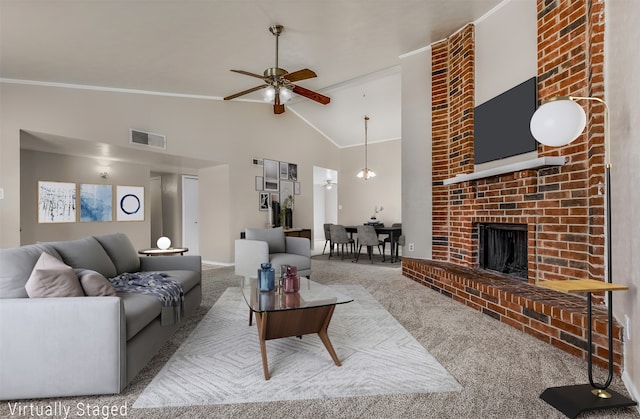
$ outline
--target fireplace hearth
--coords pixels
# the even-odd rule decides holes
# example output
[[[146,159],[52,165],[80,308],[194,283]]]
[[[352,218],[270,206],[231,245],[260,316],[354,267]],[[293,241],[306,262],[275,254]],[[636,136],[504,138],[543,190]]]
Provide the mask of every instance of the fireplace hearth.
[[[528,280],[528,267],[527,224],[508,224],[482,223],[478,224],[479,264],[480,268],[505,274],[523,280]]]

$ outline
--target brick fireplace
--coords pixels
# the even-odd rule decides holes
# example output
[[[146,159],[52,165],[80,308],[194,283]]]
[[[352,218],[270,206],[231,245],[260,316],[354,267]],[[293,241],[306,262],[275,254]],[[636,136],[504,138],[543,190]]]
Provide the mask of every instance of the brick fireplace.
[[[591,104],[586,109],[589,120],[585,133],[573,143],[559,148],[538,147],[537,157],[564,156],[565,165],[552,165],[450,184],[444,181],[474,171],[474,26],[469,25],[447,39],[432,46],[432,191],[433,218],[432,261],[404,258],[403,274],[427,286],[575,355],[586,357],[586,301],[579,297],[541,290],[534,284],[541,280],[592,279],[604,280],[604,164],[603,105]],[[538,0],[538,97],[542,99],[557,95],[604,96],[603,72],[604,48],[604,2],[600,0],[567,1]],[[480,229],[482,225],[518,225],[526,233],[526,275],[519,280],[481,270]],[[602,316],[606,312],[596,307],[595,363],[606,366],[606,332]],[[615,371],[620,372],[622,359],[621,327],[615,325]]]

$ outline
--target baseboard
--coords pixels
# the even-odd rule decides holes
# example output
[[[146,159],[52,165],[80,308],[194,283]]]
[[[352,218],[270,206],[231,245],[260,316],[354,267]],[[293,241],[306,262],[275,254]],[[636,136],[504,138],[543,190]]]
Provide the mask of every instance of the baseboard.
[[[634,385],[626,370],[624,370],[622,375],[621,377],[624,384],[632,399],[636,401],[640,401],[640,394]],[[640,414],[640,405],[636,405],[636,409]]]
[[[236,264],[234,263],[224,262],[212,261],[208,261],[202,260],[203,265],[204,264],[208,264],[226,266],[233,266]]]

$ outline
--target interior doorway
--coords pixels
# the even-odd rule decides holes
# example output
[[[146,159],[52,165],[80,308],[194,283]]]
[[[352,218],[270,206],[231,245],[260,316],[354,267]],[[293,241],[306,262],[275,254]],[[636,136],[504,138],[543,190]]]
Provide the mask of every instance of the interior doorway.
[[[182,239],[183,247],[189,248],[189,254],[200,255],[199,246],[199,204],[198,181],[198,176],[182,175]]]
[[[338,172],[332,169],[314,166],[313,170],[314,180],[314,193],[313,197],[314,213],[314,232],[313,236],[314,238],[313,249],[315,253],[321,253],[325,242],[325,238],[323,226],[326,223],[338,224]]]

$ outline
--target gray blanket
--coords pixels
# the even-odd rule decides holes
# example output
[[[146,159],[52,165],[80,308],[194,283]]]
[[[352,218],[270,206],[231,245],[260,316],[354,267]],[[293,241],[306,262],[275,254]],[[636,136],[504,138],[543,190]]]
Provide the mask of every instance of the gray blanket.
[[[166,278],[167,274],[155,272],[140,272],[136,273],[125,273],[109,279],[117,292],[125,292],[146,294],[155,296],[162,303],[161,322],[163,326],[176,324],[181,321],[183,314],[183,305],[184,295],[182,286],[179,282]]]

